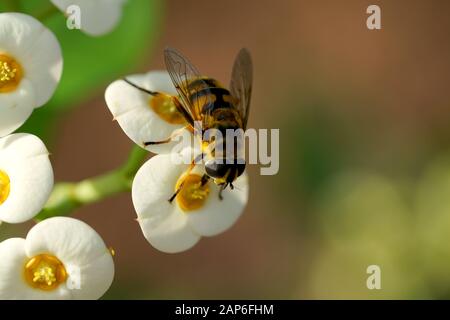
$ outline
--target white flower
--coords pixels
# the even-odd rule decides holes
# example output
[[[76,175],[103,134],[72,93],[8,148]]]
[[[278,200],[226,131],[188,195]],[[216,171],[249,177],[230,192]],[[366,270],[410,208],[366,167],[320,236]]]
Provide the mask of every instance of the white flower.
[[[81,29],[86,33],[93,36],[99,36],[107,33],[113,30],[120,20],[122,13],[122,8],[126,0],[50,0],[58,9],[67,14],[67,10],[69,7],[74,5],[80,7],[81,19]]]
[[[0,243],[0,299],[98,299],[107,291],[111,284],[114,276],[114,264],[110,253],[100,236],[89,226],[85,223],[76,219],[67,217],[55,217],[44,220],[33,227],[29,232],[26,239],[18,238],[11,238]]]
[[[143,148],[145,142],[153,141],[161,141],[169,138],[174,131],[182,128],[187,125],[182,115],[177,111],[175,106],[169,97],[163,97],[157,98],[139,90],[122,80],[118,80],[109,85],[105,93],[105,100],[113,116],[130,139]],[[156,91],[170,95],[177,96],[177,93],[168,73],[164,71],[153,71],[146,74],[126,76],[127,80],[141,87],[151,91]],[[155,153],[165,153],[170,151],[178,141],[159,145],[154,145],[145,147],[146,149]],[[190,132],[186,130],[183,133],[184,141],[190,143]]]
[[[205,173],[203,164],[196,165],[193,170],[187,173],[192,161],[201,151],[200,145],[193,144],[193,134],[186,127],[187,123],[174,104],[172,96],[178,95],[167,71],[155,71],[140,75],[126,76],[127,81],[117,80],[106,89],[105,99],[112,114],[126,134],[137,144],[143,147],[145,142],[163,141],[172,136],[177,131],[183,134],[169,143],[147,146],[146,149],[155,153],[163,153],[152,158],[143,165],[137,173],[133,182],[132,193],[133,203],[138,216],[138,221],[145,236],[151,245],[163,252],[174,253],[189,249],[197,243],[202,236],[214,236],[226,230],[233,225],[243,211],[248,199],[248,181],[245,173],[234,182],[234,190],[227,189],[222,192],[223,200],[219,200],[220,187],[211,179],[202,185],[201,179]],[[138,90],[134,85],[149,91],[163,93],[157,96]],[[183,181],[181,190],[172,202],[168,201]]]
[[[40,139],[33,135],[27,134],[13,134],[0,139],[0,221],[4,221],[10,223],[18,223],[23,222],[32,218],[42,209],[49,197],[53,187],[54,180],[52,167],[49,158],[49,154],[44,144]]]
[[[34,108],[44,105],[54,93],[62,73],[62,56],[59,43],[51,31],[33,17],[19,13],[0,13],[0,137],[9,134],[21,126],[31,114]]]
[[[132,190],[132,197],[134,206],[138,215],[138,220],[144,235],[151,245],[161,251],[172,253],[180,252],[188,249],[195,245],[202,236],[213,236],[225,231],[233,225],[243,211],[248,199],[248,181],[245,173],[234,182],[234,190],[227,189],[222,192],[223,200],[218,199],[220,187],[210,180],[202,188],[200,180],[204,172],[204,166],[197,165],[190,173],[179,194],[172,202],[168,201],[175,191],[177,187],[186,175],[189,165],[176,163],[183,163],[181,154],[174,153],[157,155],[146,162],[139,170],[134,180]]]

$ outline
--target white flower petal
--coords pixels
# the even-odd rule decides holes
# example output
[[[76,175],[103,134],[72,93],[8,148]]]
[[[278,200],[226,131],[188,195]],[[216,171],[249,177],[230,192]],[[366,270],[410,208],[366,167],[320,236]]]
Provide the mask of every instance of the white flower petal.
[[[72,281],[71,277],[79,277],[79,288],[70,289],[73,299],[97,299],[101,297],[111,285],[114,275],[114,266],[112,258],[101,237],[87,224],[79,220],[67,217],[54,217],[45,220],[39,223],[31,229],[26,238],[25,249],[27,256],[32,257],[44,253],[50,253],[59,259],[64,265],[69,275],[68,281]],[[74,270],[78,270],[74,276]]]
[[[17,238],[11,238],[0,243],[0,299],[20,300],[37,299],[65,299],[70,298],[70,292],[63,287],[53,291],[44,291],[30,287],[25,281],[23,276],[24,266],[28,259],[25,253],[25,239]]]
[[[102,239],[95,230],[85,223],[77,219],[66,217],[54,217],[45,220],[34,226],[29,232],[26,239],[26,245],[25,249],[28,256],[33,256],[44,253],[50,253],[56,256],[65,265],[75,265],[79,267],[85,266],[91,264],[97,259],[101,258],[104,254],[109,252]]]
[[[182,219],[183,213],[177,209],[170,212],[166,212],[165,218],[157,217],[159,220],[156,224],[152,218],[143,218],[138,220],[143,233],[148,242],[155,248],[160,251],[167,253],[177,253],[185,251],[193,247],[201,238],[198,234],[194,233],[187,223],[186,219]]]
[[[80,278],[79,289],[74,289],[71,291],[73,299],[92,300],[100,298],[108,290],[112,283],[114,276],[114,264],[110,253],[108,252],[96,259],[91,263],[87,265],[81,266],[79,270],[80,274]],[[68,270],[70,270],[69,266]]]
[[[27,80],[31,82],[33,88],[32,92],[34,95],[31,107],[39,107],[46,103],[53,94],[60,79],[62,72],[62,55],[60,45],[53,33],[37,20],[29,15],[18,13],[0,13],[0,52],[12,56],[23,68],[24,77],[21,81]],[[20,98],[24,95],[16,95]]]
[[[9,177],[10,181],[10,192],[8,197],[4,203],[0,205],[0,220],[11,223],[18,223],[23,222],[32,218],[42,209],[49,197],[53,187],[53,172],[51,164],[48,157],[48,152],[42,141],[34,135],[26,134],[13,134],[0,139],[0,170],[4,171]]]
[[[62,52],[58,41],[53,33],[46,29],[39,35],[39,37],[32,48],[32,50],[24,59],[23,64],[26,73],[24,78],[32,82],[36,97],[35,106],[40,107],[49,101],[56,89],[62,75],[63,65]]]
[[[30,291],[23,279],[22,272],[23,274],[23,267],[27,260],[24,249],[25,241],[24,239],[16,238],[11,238],[0,243],[0,299],[22,299],[25,293]]]
[[[8,12],[6,13],[0,13],[0,52],[10,54],[22,63],[21,60],[31,52],[36,40],[45,28],[40,22],[31,16],[20,13],[14,13]]]
[[[8,93],[0,93],[0,137],[6,136],[14,131],[24,124],[31,114],[34,108],[35,102],[35,95],[33,87],[30,81],[26,79],[23,79],[18,87],[15,91]]]
[[[210,193],[203,207],[188,214],[189,223],[195,232],[203,236],[213,236],[223,232],[231,227],[237,220],[243,212],[248,200],[248,177],[246,173],[244,173],[232,184],[236,187],[232,191],[229,187],[222,192],[223,200],[220,200],[218,195],[220,190],[219,186],[210,181]]]
[[[200,236],[194,233],[187,223],[187,215],[182,212],[177,206],[175,200],[172,204],[167,201],[173,193],[175,184],[179,176],[187,169],[188,165],[183,165],[175,166],[171,164],[171,155],[166,154],[155,156],[146,162],[137,173],[133,182],[132,195],[133,203],[138,216],[138,220],[145,237],[153,247],[161,251],[169,253],[174,253],[184,251],[195,245],[199,241]]]
[[[235,190],[227,189],[223,192],[223,201],[218,198],[220,188],[211,181],[209,183],[210,193],[204,205],[199,209],[188,212],[183,212],[175,199],[172,203],[167,201],[174,192],[176,183],[180,177],[188,168],[189,164],[174,164],[182,162],[184,154],[180,154],[167,154],[155,156],[145,163],[138,172],[133,183],[132,195],[134,204],[142,231],[149,242],[157,249],[167,252],[179,252],[189,249],[199,240],[200,236],[211,236],[219,234],[232,226],[242,213],[248,200],[248,178],[245,173],[234,182]],[[190,173],[204,174],[203,167],[198,165]]]
[[[128,84],[122,80],[117,80],[108,87],[105,93],[105,100],[112,114],[126,134],[138,145],[143,146],[143,142],[164,140],[171,136],[173,131],[181,128],[184,126],[171,124],[165,121],[151,109],[149,102],[152,97],[147,94],[142,92]],[[143,75],[137,75],[127,76],[127,79],[139,86],[149,90],[162,92],[177,96],[176,90],[167,72],[163,71],[153,71]],[[176,142],[164,144],[149,146],[145,149],[157,153],[166,153],[171,151]],[[187,130],[185,140],[189,145],[191,135]]]
[[[81,13],[81,29],[91,36],[99,36],[109,32],[117,25],[122,15],[122,7],[126,0],[51,0],[52,3],[59,8],[62,12],[66,13],[67,8],[72,5],[75,5],[79,6]]]

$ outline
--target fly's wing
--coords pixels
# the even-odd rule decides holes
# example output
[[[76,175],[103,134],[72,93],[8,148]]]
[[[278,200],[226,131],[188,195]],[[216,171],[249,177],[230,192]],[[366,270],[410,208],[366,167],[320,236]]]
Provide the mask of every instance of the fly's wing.
[[[235,60],[233,68],[230,86],[230,92],[236,101],[235,106],[241,115],[243,123],[243,129],[246,129],[248,121],[250,106],[251,95],[252,91],[253,73],[253,66],[251,57],[249,52],[246,48],[242,48],[239,52]]]
[[[181,98],[184,110],[189,114],[193,121],[204,121],[203,107],[213,103],[211,94],[209,94],[209,87],[195,67],[180,53],[174,49],[170,48],[166,48],[164,52],[165,56],[165,62],[167,70],[177,91]]]

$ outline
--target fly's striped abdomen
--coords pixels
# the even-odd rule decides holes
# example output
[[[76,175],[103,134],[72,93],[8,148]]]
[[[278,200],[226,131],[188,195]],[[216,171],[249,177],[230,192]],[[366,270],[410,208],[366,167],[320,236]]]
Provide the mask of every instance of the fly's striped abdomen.
[[[202,122],[204,135],[201,136],[202,142],[202,149],[205,159],[209,160],[220,159],[236,159],[241,158],[241,147],[242,145],[241,138],[232,136],[228,138],[229,130],[236,130],[242,128],[242,120],[239,112],[235,107],[233,103],[233,98],[228,90],[221,86],[219,82],[211,78],[203,78],[191,81],[188,85],[189,93],[188,97],[192,106],[194,106],[198,113],[202,118]],[[209,129],[216,129],[222,134],[217,136],[217,131],[209,131]]]
[[[242,121],[239,113],[233,104],[233,98],[228,90],[221,85],[217,80],[206,77],[191,81],[188,86],[189,92],[189,98],[192,105],[197,106],[198,112],[207,121],[203,121],[204,129],[215,128],[221,130],[224,134],[226,129],[237,129],[242,127]]]
[[[214,110],[224,108],[233,108],[232,102],[233,100],[231,95],[229,91],[222,86],[217,80],[210,78],[201,78],[201,79],[190,82],[188,86],[189,92],[189,97],[190,101],[194,106],[198,106],[199,110],[198,111],[202,114],[211,114]]]

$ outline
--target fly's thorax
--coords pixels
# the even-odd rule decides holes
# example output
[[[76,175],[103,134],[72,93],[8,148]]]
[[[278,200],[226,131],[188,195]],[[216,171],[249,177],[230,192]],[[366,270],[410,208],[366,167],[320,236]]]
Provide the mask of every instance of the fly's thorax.
[[[228,89],[224,88],[221,83],[214,79],[206,77],[202,77],[197,79],[192,80],[188,85],[188,90],[190,103],[198,108],[198,112],[204,115],[210,115],[214,110],[218,109],[229,108],[233,108],[234,100],[231,95]]]
[[[234,99],[228,90],[221,85],[217,80],[207,77],[203,77],[191,81],[188,85],[191,103],[196,106],[203,117],[202,140],[202,148],[205,153],[213,157],[217,156],[229,158],[226,153],[231,152],[233,159],[238,151],[237,143],[235,141],[240,139],[233,136],[236,131],[242,128],[243,124],[239,111],[235,108]],[[232,135],[230,139],[228,135]]]
[[[242,121],[239,113],[236,109],[232,108],[217,108],[212,111],[211,116],[213,122],[210,127],[221,131],[225,137],[226,130],[237,130],[242,128]]]
[[[204,89],[213,88],[223,88],[222,84],[218,81],[215,79],[207,77],[200,77],[202,78],[195,79],[189,82],[188,87],[190,95],[191,94],[200,91]]]

